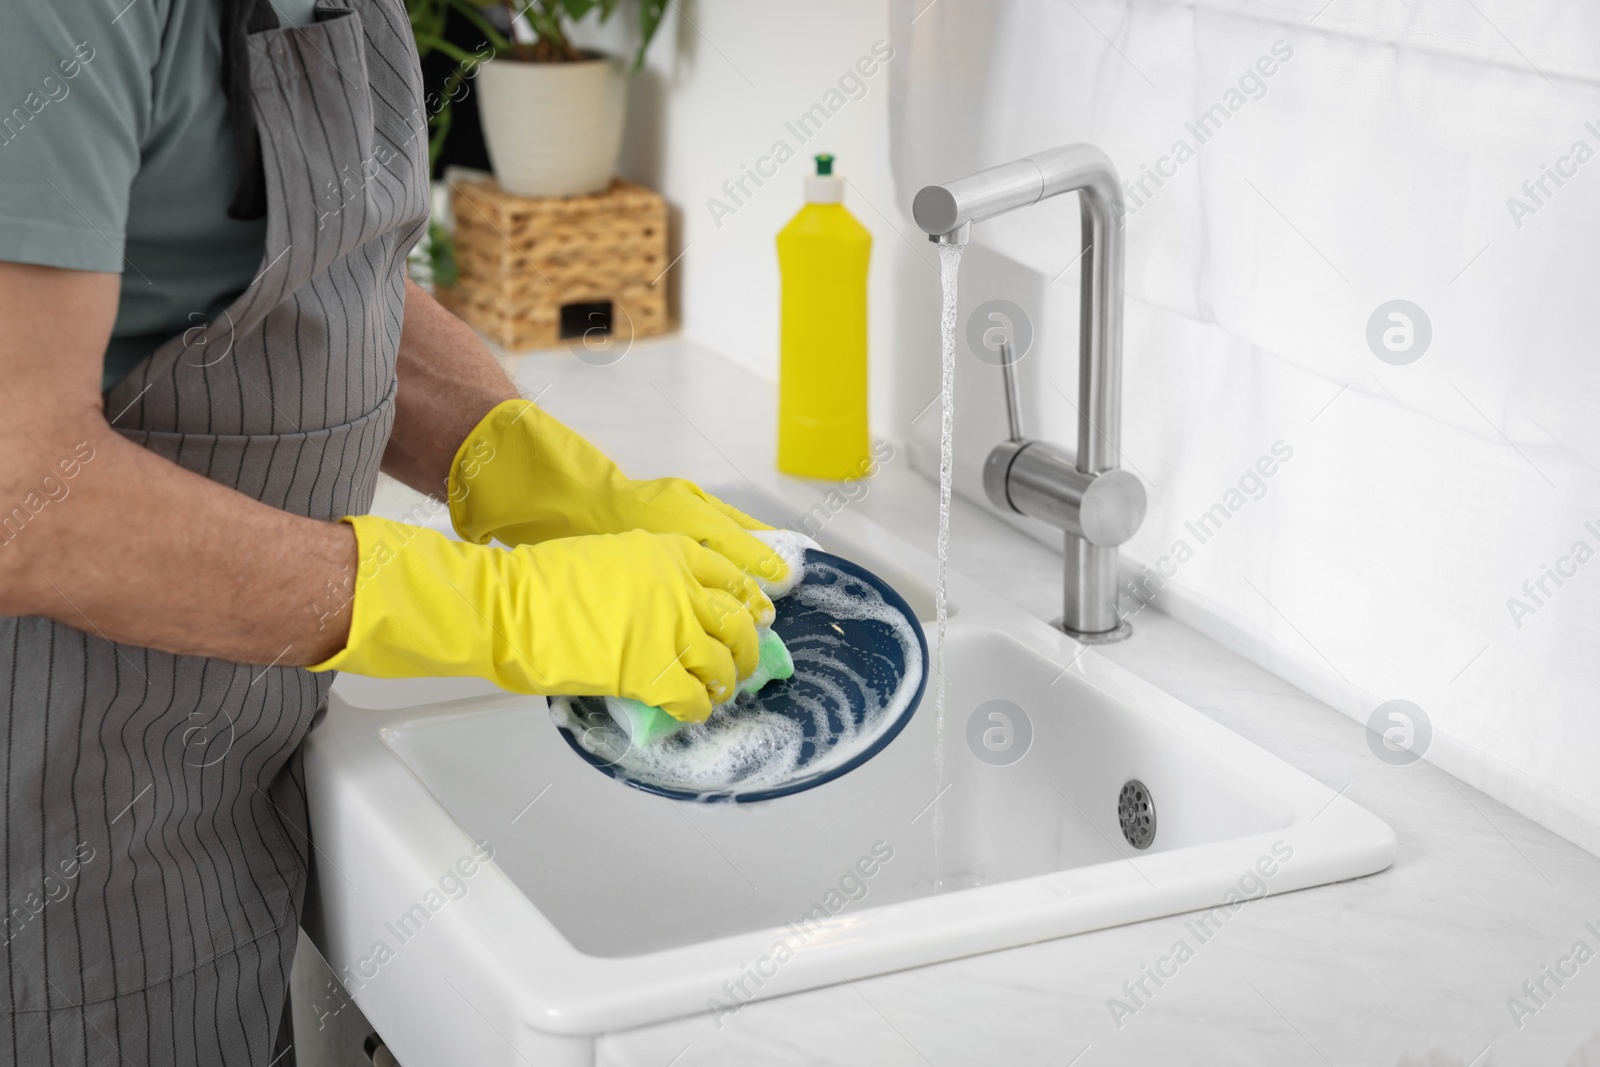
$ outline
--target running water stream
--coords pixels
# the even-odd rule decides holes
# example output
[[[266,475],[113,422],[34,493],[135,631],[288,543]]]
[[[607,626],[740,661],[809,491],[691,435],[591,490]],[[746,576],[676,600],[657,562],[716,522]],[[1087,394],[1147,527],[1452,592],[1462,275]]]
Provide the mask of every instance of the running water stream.
[[[947,624],[947,586],[950,516],[953,473],[953,414],[958,277],[962,246],[958,244],[939,244],[942,297],[941,318],[941,361],[942,405],[939,476],[939,512],[937,537],[936,612],[936,643],[934,655],[934,671],[937,688],[935,704],[936,732],[934,758],[935,796],[932,819],[934,846],[934,893],[938,892],[942,883],[940,864],[945,822],[938,792],[943,789],[946,691],[945,666],[945,643]]]

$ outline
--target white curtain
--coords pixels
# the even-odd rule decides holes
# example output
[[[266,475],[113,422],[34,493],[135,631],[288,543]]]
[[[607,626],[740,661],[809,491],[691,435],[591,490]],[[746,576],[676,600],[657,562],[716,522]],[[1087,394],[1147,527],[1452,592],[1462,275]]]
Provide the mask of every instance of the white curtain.
[[[1123,457],[1150,485],[1150,516],[1126,552],[1131,562],[1172,573],[1157,601],[1363,722],[1385,701],[1404,698],[1422,708],[1434,733],[1427,758],[1600,854],[1600,124],[1600,5],[1576,0],[1304,0],[894,0],[893,159],[902,204],[921,186],[1068,142],[1100,145],[1129,180]],[[1075,205],[1064,199],[976,226],[963,281],[962,316],[990,295],[1012,298],[1034,319],[1039,341],[1023,365],[1026,416],[1038,435],[1072,443],[1077,286]],[[990,371],[965,352],[957,400],[962,494],[981,501],[977,467],[1000,433],[998,387]],[[902,358],[930,362],[925,308],[906,319]],[[926,455],[931,418],[911,425],[915,396],[900,427]]]

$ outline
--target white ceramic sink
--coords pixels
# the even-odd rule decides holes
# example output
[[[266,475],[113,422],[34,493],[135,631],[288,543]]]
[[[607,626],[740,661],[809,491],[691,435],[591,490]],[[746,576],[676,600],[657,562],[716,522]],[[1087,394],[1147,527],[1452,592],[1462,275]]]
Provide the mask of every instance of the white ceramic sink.
[[[740,1003],[984,951],[1361,876],[1387,868],[1395,853],[1394,833],[1372,814],[1088,649],[956,575],[951,583],[942,785],[936,787],[934,686],[905,732],[872,762],[828,786],[760,805],[688,805],[633,791],[588,767],[557,734],[543,700],[488,692],[477,682],[339,680],[328,719],[311,738],[307,762],[319,859],[306,928],[405,1067],[453,1064],[589,1064],[595,1035],[700,1012],[722,1020]],[[838,514],[818,540],[888,578],[926,618],[933,610],[925,557],[863,518]],[[1118,814],[1119,790],[1132,778],[1145,784],[1156,808],[1155,837],[1145,851],[1126,842]],[[720,494],[753,512],[782,522],[795,508],[725,486]],[[1226,924],[1226,907],[1194,921]]]

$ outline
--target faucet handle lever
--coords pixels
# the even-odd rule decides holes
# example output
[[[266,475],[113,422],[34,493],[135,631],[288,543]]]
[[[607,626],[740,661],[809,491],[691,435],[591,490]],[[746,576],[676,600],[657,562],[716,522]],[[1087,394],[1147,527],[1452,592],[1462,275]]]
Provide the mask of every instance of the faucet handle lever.
[[[1008,335],[1000,343],[998,353],[1003,377],[1009,438],[1013,443],[1025,440],[1020,406],[1020,398],[1015,368],[1016,358],[1013,343]]]

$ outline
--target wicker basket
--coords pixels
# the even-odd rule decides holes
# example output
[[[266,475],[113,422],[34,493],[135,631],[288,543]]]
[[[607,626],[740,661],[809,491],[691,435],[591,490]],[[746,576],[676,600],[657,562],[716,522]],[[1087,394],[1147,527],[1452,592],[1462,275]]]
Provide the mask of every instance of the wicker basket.
[[[619,179],[600,194],[562,198],[529,198],[509,194],[488,178],[454,182],[454,236],[459,275],[456,285],[437,291],[443,304],[506,350],[523,350],[579,341],[591,331],[609,332],[614,344],[667,331],[667,219],[665,202],[658,193]]]

